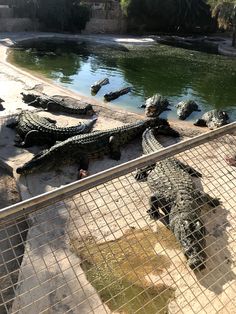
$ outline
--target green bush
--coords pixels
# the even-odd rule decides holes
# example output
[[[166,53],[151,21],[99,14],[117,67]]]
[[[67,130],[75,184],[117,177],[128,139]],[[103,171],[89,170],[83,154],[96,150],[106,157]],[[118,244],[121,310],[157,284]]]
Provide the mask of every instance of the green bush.
[[[211,17],[210,7],[205,0],[121,0],[122,9],[128,20],[129,28],[143,31],[173,31],[192,32],[200,29],[205,30],[213,25],[213,21]]]

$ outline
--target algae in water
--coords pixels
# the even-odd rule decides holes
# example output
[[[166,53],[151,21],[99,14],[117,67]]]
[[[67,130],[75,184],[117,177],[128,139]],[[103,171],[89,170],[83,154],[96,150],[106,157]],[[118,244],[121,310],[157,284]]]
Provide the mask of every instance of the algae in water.
[[[161,282],[153,283],[149,278],[149,274],[156,275],[161,274],[163,270],[169,268],[171,261],[166,255],[157,253],[154,248],[157,243],[160,243],[160,236],[148,229],[141,230],[131,229],[120,238],[116,240],[98,244],[92,239],[86,240],[80,243],[80,247],[77,246],[76,252],[82,259],[81,265],[86,274],[88,280],[95,288],[99,294],[102,300],[111,310],[129,314],[134,313],[146,313],[150,314],[159,313],[167,313],[167,306],[170,300],[174,298],[175,292],[174,288],[166,286]],[[176,243],[174,238],[172,243]]]

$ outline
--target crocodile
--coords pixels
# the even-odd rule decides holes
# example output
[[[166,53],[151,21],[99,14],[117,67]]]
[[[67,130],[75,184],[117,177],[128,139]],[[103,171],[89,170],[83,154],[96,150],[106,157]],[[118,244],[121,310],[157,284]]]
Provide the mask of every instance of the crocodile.
[[[4,100],[0,98],[0,111],[6,110],[5,109],[2,104],[4,102],[6,102]]]
[[[119,160],[121,156],[120,147],[141,135],[146,128],[152,126],[157,126],[161,124],[167,124],[169,123],[165,120],[157,118],[155,119],[149,119],[136,121],[136,122],[112,129],[101,131],[95,131],[91,133],[82,135],[78,135],[70,138],[51,147],[50,149],[44,150],[16,170],[20,174],[26,174],[47,168],[48,169],[63,163],[70,164],[75,162],[79,163],[79,178],[82,171],[87,171],[89,163],[89,159],[94,158],[99,158],[104,155],[108,155],[115,160]]]
[[[97,81],[93,84],[91,86],[91,92],[92,94],[96,94],[101,88],[104,84],[105,85],[109,84],[109,79],[107,78],[103,78],[105,79],[102,79],[98,81]]]
[[[127,87],[122,89],[121,89],[117,91],[108,93],[104,95],[104,99],[109,102],[110,101],[118,98],[119,97],[128,93],[131,91],[131,87]]]
[[[196,102],[192,100],[188,100],[186,101],[182,101],[180,102],[176,105],[177,109],[177,116],[178,116],[180,120],[185,120],[192,112],[197,111],[201,111],[198,106]]]
[[[193,124],[196,126],[207,127],[212,130],[227,124],[229,119],[229,117],[227,113],[224,111],[215,109],[210,111],[209,111],[204,114],[202,114],[204,115]]]
[[[182,247],[190,268],[196,270],[201,270],[205,268],[206,253],[204,252],[205,244],[205,238],[206,230],[200,217],[201,215],[200,208],[203,204],[208,203],[214,207],[219,205],[219,200],[212,197],[202,191],[198,190],[191,176],[201,176],[201,174],[194,169],[171,157],[158,162],[137,172],[136,177],[137,181],[146,177],[149,186],[153,194],[150,198],[150,208],[147,213],[154,219],[158,219],[163,223],[171,230]],[[148,129],[143,133],[142,145],[144,154],[150,154],[163,148],[156,138],[158,134],[163,134],[176,135],[176,131],[167,126],[161,126],[153,129]]]
[[[146,100],[145,104],[140,107],[142,108],[146,108],[145,111],[145,115],[148,117],[155,117],[159,116],[162,112],[172,109],[168,108],[170,105],[169,101],[166,98],[159,94],[156,94]]]
[[[91,116],[95,114],[95,112],[91,104],[81,101],[78,100],[68,96],[54,95],[56,96],[48,97],[49,96],[43,94],[42,96],[30,93],[26,94],[22,92],[22,94],[21,92],[23,102],[27,103],[29,105],[37,108],[41,108],[50,112],[63,112],[71,114],[86,115]]]
[[[38,144],[38,145],[47,144],[53,145],[57,141],[61,141],[65,140],[70,137],[81,134],[90,132],[97,119],[90,120],[85,123],[79,123],[78,125],[69,127],[59,127],[55,125],[56,121],[51,119],[47,117],[42,117],[35,113],[27,110],[21,112],[18,116],[15,121],[7,125],[8,127],[16,129],[17,135],[15,141],[15,146],[22,147],[29,147]]]

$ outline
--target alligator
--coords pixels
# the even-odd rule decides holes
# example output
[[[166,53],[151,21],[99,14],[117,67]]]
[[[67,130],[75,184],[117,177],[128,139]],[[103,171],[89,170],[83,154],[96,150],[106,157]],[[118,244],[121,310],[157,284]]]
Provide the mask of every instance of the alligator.
[[[109,102],[109,101],[117,99],[119,97],[128,93],[132,90],[131,87],[127,87],[122,89],[121,89],[117,91],[108,93],[104,95],[104,99]]]
[[[177,114],[179,118],[179,119],[184,120],[193,112],[196,111],[201,111],[198,106],[196,102],[192,100],[188,100],[186,101],[182,101],[180,102],[176,105],[177,109]]]
[[[172,110],[168,108],[169,106],[170,105],[168,99],[164,97],[159,94],[156,94],[146,100],[145,104],[140,107],[142,108],[146,108],[145,111],[145,115],[148,117],[156,117],[160,115],[163,111]]]
[[[98,81],[97,81],[92,85],[91,86],[91,92],[92,94],[96,94],[101,88],[104,84],[105,85],[109,84],[109,79],[107,78],[103,78],[105,79],[102,79]]]
[[[35,113],[27,110],[20,113],[15,121],[7,125],[8,127],[16,129],[17,134],[15,141],[15,146],[20,147],[29,147],[36,144],[41,145],[45,144],[54,145],[56,141],[61,141],[65,140],[70,137],[81,134],[90,132],[96,122],[96,118],[85,123],[79,123],[78,125],[69,127],[59,127],[55,125],[56,121],[51,119],[47,117],[42,117]]]
[[[27,162],[21,167],[17,168],[17,173],[24,174],[47,168],[48,169],[63,163],[69,164],[77,162],[79,163],[79,175],[88,169],[89,161],[90,158],[98,158],[104,155],[108,155],[115,160],[119,160],[121,155],[120,148],[122,146],[141,135],[146,128],[152,126],[157,126],[161,124],[167,124],[169,123],[165,120],[157,118],[155,119],[151,119],[141,120],[124,126],[102,131],[95,131],[91,133],[72,137],[51,147],[50,149],[44,150]]]
[[[151,218],[159,220],[172,231],[182,247],[190,268],[201,270],[205,268],[206,253],[204,252],[205,244],[205,238],[206,230],[200,218],[201,215],[200,208],[203,204],[208,203],[214,207],[219,205],[219,200],[213,198],[202,191],[198,190],[191,176],[201,176],[201,174],[194,169],[171,157],[158,162],[137,172],[136,177],[138,181],[146,179],[153,194],[150,198],[150,209],[147,211]],[[178,136],[177,132],[168,126],[162,126],[152,129],[148,129],[143,133],[142,146],[145,155],[159,150],[163,148],[156,138],[158,134],[165,134]]]
[[[6,102],[4,100],[0,98],[0,111],[6,110],[5,109],[2,104],[4,102]]]
[[[47,97],[49,96],[43,94],[42,96],[37,95],[32,93],[26,94],[22,92],[22,94],[21,92],[23,102],[24,102],[31,106],[38,108],[42,108],[50,112],[63,112],[71,114],[86,115],[87,115],[91,116],[95,114],[95,112],[91,104],[89,104],[83,101],[80,101],[71,97],[67,96],[56,95],[51,97]]]
[[[227,124],[229,119],[229,118],[228,114],[224,111],[223,111],[215,109],[205,113],[205,114],[193,124],[196,126],[207,127],[212,130]]]

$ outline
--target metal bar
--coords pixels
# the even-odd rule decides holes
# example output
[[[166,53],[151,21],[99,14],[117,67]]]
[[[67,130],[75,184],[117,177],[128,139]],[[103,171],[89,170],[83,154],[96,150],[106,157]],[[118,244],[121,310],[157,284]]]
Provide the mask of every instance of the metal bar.
[[[194,147],[202,144],[226,134],[231,133],[236,130],[236,122],[232,123],[207,133],[205,133],[195,137],[170,146],[151,154],[140,157],[120,165],[90,176],[80,181],[77,181],[54,190],[29,199],[0,210],[0,219],[2,219],[22,211],[27,212],[35,211],[64,199],[71,197],[76,194],[80,193],[92,187],[94,187],[121,176],[143,167],[180,153]]]

